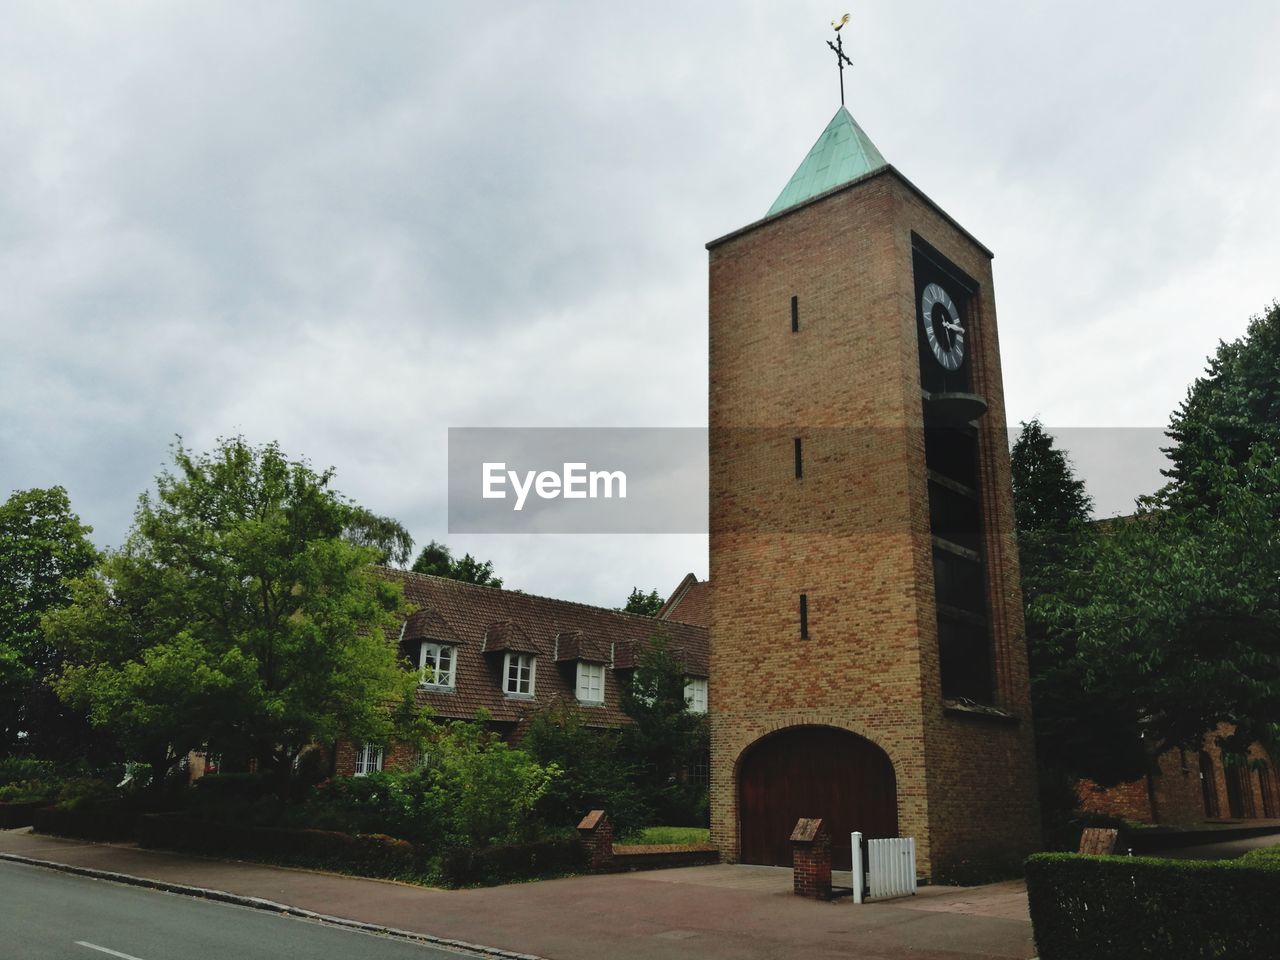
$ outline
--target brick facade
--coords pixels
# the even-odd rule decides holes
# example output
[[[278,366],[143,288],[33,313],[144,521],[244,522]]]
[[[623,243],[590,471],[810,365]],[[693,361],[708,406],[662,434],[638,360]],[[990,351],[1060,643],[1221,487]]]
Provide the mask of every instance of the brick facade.
[[[727,861],[738,854],[737,769],[745,751],[765,734],[794,725],[827,725],[854,732],[884,749],[895,769],[900,833],[916,837],[920,868],[927,877],[974,858],[1019,859],[1039,843],[1028,685],[990,255],[890,168],[709,244],[710,253],[711,751],[712,835]],[[980,285],[971,309],[974,388],[989,404],[978,435],[997,705],[1009,716],[999,719],[945,709],[941,694],[912,268],[912,234],[922,237]],[[805,475],[793,475],[793,440],[804,441]],[[798,630],[798,597],[807,595],[808,640]],[[800,330],[792,332],[789,305],[796,296]]]
[[[1081,781],[1077,788],[1082,810],[1126,818],[1136,822],[1187,825],[1207,820],[1271,818],[1280,817],[1280,781],[1271,758],[1263,746],[1254,743],[1247,754],[1251,765],[1242,772],[1239,767],[1225,765],[1217,738],[1231,733],[1232,727],[1225,724],[1205,736],[1200,751],[1168,750],[1155,759],[1152,772],[1141,779],[1104,789],[1088,780]],[[1207,781],[1211,797],[1207,805],[1203,781]],[[1237,799],[1237,809],[1233,814],[1231,801],[1233,796]]]
[[[797,825],[791,836],[793,852],[793,891],[795,895],[811,899],[828,900],[832,899],[832,867],[831,838],[821,819],[802,819]]]

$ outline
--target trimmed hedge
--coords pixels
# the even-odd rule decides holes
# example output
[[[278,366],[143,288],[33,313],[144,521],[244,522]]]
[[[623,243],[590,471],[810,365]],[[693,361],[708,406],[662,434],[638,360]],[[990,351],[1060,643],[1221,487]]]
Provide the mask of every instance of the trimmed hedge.
[[[1028,898],[1040,960],[1115,960],[1221,958],[1280,959],[1280,938],[1277,934],[1276,904],[1280,902],[1280,863],[1203,862],[1130,857],[1095,857],[1066,854],[1036,854],[1026,861]]]
[[[0,802],[0,829],[9,829],[32,825],[35,811],[47,805],[47,802],[32,801],[30,802]]]
[[[422,879],[430,872],[430,860],[421,849],[406,841],[379,834],[350,834],[322,830],[249,827],[195,818],[180,813],[145,815],[139,819],[138,836],[140,845],[201,854],[323,869],[374,877],[401,879]]]
[[[45,806],[35,811],[32,818],[33,829],[37,832],[100,842],[114,842],[134,840],[137,822],[137,809],[123,800],[93,804],[83,803],[72,805]]]
[[[230,800],[256,800],[271,792],[272,784],[269,775],[253,773],[219,773],[196,778],[192,784],[193,795],[199,800],[207,800],[213,802],[224,802]]]
[[[586,871],[588,859],[586,848],[577,837],[544,840],[519,844],[508,844],[476,849],[458,848],[447,850],[441,858],[440,870],[443,881],[449,886],[494,885],[519,880]]]

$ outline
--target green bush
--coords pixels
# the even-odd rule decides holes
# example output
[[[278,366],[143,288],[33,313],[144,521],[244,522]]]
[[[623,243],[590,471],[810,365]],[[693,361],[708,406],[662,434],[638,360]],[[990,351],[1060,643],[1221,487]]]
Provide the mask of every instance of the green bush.
[[[423,879],[431,873],[432,864],[425,851],[406,841],[379,834],[352,834],[321,830],[244,826],[196,818],[179,813],[145,815],[138,820],[138,839],[142,846],[329,870],[366,876],[408,880]]]
[[[538,811],[543,820],[552,827],[574,827],[592,809],[606,809],[618,837],[654,822],[654,812],[644,800],[643,791],[633,782],[639,773],[621,750],[619,731],[587,727],[580,709],[561,703],[535,713],[519,746],[544,766],[554,765],[564,772],[549,787],[539,802]]]
[[[100,842],[130,841],[134,839],[139,809],[132,801],[121,799],[93,802],[83,799],[38,809],[33,815],[33,828],[36,832]]]
[[[34,813],[45,805],[40,802],[0,802],[0,829],[9,829],[33,825]]]
[[[1178,958],[1182,960],[1280,957],[1280,942],[1275,935],[1274,906],[1280,899],[1280,861],[1259,857],[1243,861],[1206,862],[1124,857],[1090,857],[1067,854],[1035,854],[1026,863],[1028,896],[1040,960],[1130,960]]]
[[[557,766],[539,764],[524,751],[511,747],[476,723],[463,723],[441,730],[429,749],[426,765],[413,772],[385,772],[362,777],[336,778],[317,787],[294,818],[294,824],[336,830],[386,833],[408,840],[437,853],[450,847],[479,847],[536,840],[546,833],[538,803],[561,774]]]
[[[0,787],[16,783],[55,780],[59,775],[58,765],[51,761],[19,757],[0,757]]]
[[[438,818],[433,799],[428,794],[428,783],[420,774],[390,771],[358,777],[335,778],[316,787],[300,810],[290,816],[292,825],[331,831],[383,833],[414,842],[431,843],[431,837],[439,832]]]
[[[53,802],[57,797],[61,785],[56,782],[40,780],[31,780],[27,781],[16,781],[0,786],[0,802],[8,803]]]
[[[228,800],[257,800],[272,791],[272,783],[268,774],[248,773],[219,773],[196,778],[192,784],[192,800],[198,803],[209,802],[220,802]]]
[[[1274,866],[1280,869],[1280,845],[1251,850],[1238,858],[1237,862],[1245,865],[1262,866]]]
[[[440,861],[440,876],[447,886],[494,885],[513,881],[585,871],[588,861],[586,849],[577,837],[566,837],[516,844],[508,844],[479,848],[456,848],[446,851]]]

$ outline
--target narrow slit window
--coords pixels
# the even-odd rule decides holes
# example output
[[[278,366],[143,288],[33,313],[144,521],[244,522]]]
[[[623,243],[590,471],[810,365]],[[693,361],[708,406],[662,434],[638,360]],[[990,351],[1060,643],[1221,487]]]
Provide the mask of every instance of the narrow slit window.
[[[800,437],[794,438],[794,462],[795,478],[800,480],[803,476],[803,465],[802,442]]]
[[[798,296],[792,296],[790,303],[791,325],[792,332],[798,332],[799,328],[798,305]]]
[[[800,637],[803,641],[809,639],[808,624],[808,607],[806,594],[800,594],[799,599]]]

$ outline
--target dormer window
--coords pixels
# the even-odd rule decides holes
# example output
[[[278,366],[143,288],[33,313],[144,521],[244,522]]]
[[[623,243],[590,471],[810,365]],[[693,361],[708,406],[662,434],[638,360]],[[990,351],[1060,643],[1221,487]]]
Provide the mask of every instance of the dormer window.
[[[535,659],[533,654],[509,652],[504,655],[503,688],[506,695],[511,697],[532,698],[534,694],[535,672]]]
[[[604,700],[604,665],[579,661],[576,668],[577,672],[576,692],[577,698],[580,702],[590,704],[602,704]]]
[[[453,689],[455,685],[455,674],[456,658],[453,646],[432,641],[424,641],[420,646],[419,662],[420,686],[437,689]]]

